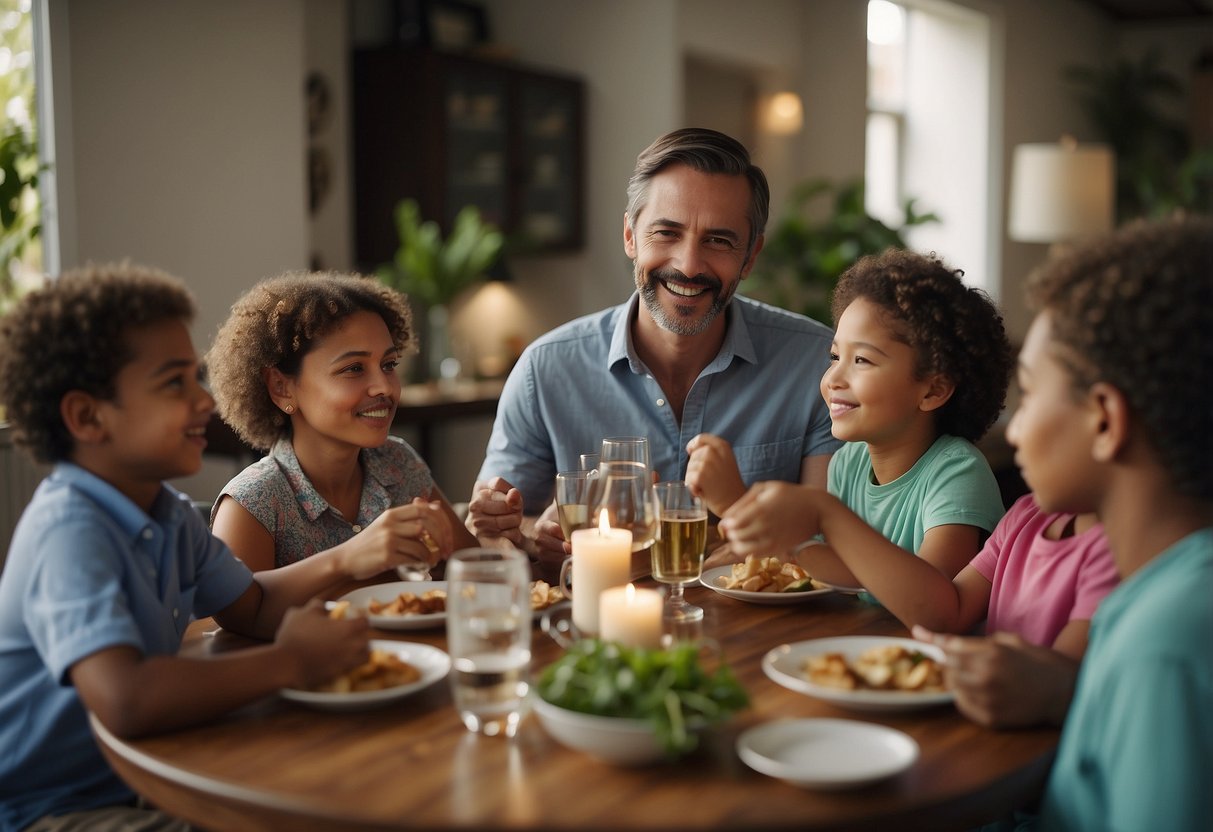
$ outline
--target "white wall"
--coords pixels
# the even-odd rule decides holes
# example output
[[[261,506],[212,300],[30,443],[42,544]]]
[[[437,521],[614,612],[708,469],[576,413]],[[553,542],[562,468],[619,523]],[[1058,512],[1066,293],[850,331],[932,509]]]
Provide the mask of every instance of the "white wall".
[[[307,263],[308,242],[303,153],[303,11],[299,0],[210,0],[206,2],[164,3],[157,0],[68,0],[66,16],[55,22],[67,25],[70,66],[67,90],[56,85],[57,105],[70,107],[73,144],[58,149],[58,158],[73,157],[74,182],[60,181],[62,202],[72,203],[76,219],[74,238],[63,243],[74,256],[62,265],[126,258],[157,266],[184,278],[199,298],[199,317],[193,333],[199,346],[204,346],[237,294],[258,278]]]
[[[184,279],[197,297],[199,310],[192,334],[201,352],[239,293],[263,276],[307,266],[309,249],[304,166],[304,15],[301,0],[215,0],[166,3],[155,0],[70,0],[51,5],[52,69],[58,132],[59,206],[73,220],[62,229],[63,267],[126,258],[163,269]],[[178,483],[197,497],[210,497],[231,474],[230,466],[209,467],[200,475]]]

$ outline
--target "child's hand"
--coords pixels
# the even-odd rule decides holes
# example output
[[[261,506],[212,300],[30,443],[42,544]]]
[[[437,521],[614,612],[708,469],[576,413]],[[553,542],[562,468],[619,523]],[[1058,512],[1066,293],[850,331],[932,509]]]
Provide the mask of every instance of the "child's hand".
[[[692,438],[687,445],[689,457],[685,480],[693,494],[701,498],[712,513],[719,517],[745,493],[745,487],[730,444],[725,440],[712,434],[702,433]]]
[[[314,599],[305,606],[287,609],[274,641],[294,662],[297,668],[297,680],[293,687],[308,689],[325,683],[369,660],[369,622],[364,616],[358,616],[336,621],[326,613],[322,602]]]
[[[453,549],[453,530],[440,501],[428,502],[416,497],[410,504],[388,508],[365,529],[344,544],[343,572],[349,577],[358,580],[368,578],[401,565],[414,564],[420,561],[433,565],[444,559]]]
[[[912,629],[913,638],[941,647],[946,653],[945,682],[955,692],[957,708],[976,723],[991,727],[1009,727],[1042,724],[1062,725],[1073,692],[1079,664],[1055,650],[1030,644],[1014,633],[999,632],[989,637],[963,637],[933,633],[920,625]]]
[[[523,517],[523,499],[520,491],[503,478],[495,477],[486,483],[477,482],[468,508],[467,528],[478,538],[506,538],[519,548],[523,545],[522,521]]]
[[[786,482],[761,482],[754,485],[726,511],[719,524],[719,532],[728,540],[733,552],[740,554],[773,554],[787,552],[819,532],[818,514],[812,496],[815,489]]]

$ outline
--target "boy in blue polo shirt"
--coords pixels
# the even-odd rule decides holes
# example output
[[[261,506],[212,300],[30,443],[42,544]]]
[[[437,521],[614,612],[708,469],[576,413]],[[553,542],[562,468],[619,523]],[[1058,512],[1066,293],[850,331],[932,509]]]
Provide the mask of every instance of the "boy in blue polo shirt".
[[[285,687],[312,687],[353,668],[369,657],[366,619],[330,621],[315,596],[347,579],[363,579],[395,566],[403,557],[385,551],[368,553],[357,563],[321,557],[254,576],[211,532],[187,498],[162,481],[198,471],[214,401],[202,384],[199,363],[187,328],[194,302],[180,281],[151,270],[121,264],[68,273],[25,297],[0,323],[0,395],[19,441],[41,462],[54,463],[17,525],[0,581],[0,813],[0,829],[115,828],[180,829],[184,823],[137,805],[137,798],[107,766],[89,731],[87,710],[118,736],[133,737],[207,720]],[[190,619],[212,615],[227,629],[273,643],[201,659],[176,656]]]

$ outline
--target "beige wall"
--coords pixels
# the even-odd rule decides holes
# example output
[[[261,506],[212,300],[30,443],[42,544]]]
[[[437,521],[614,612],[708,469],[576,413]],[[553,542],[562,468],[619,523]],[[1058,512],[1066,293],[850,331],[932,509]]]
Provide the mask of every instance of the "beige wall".
[[[304,15],[299,0],[209,0],[205,2],[164,3],[157,0],[76,0],[55,6],[66,12],[53,23],[66,27],[71,73],[55,77],[56,106],[70,109],[71,145],[58,148],[57,157],[71,156],[74,181],[60,180],[60,203],[71,203],[75,217],[74,235],[63,241],[64,265],[126,258],[160,267],[184,278],[199,298],[199,317],[193,333],[199,346],[205,345],[237,294],[261,276],[307,264],[308,234],[304,186],[303,95]]]

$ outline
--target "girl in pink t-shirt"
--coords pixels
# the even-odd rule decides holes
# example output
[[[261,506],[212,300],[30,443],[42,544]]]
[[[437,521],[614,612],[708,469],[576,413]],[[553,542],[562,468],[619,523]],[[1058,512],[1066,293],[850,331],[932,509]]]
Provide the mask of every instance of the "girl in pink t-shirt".
[[[912,601],[913,585],[897,599],[880,599],[912,629],[914,637],[940,645],[947,652],[947,682],[956,694],[958,708],[972,719],[987,725],[1006,726],[1044,722],[1061,725],[1069,705],[1078,667],[1086,648],[1090,619],[1101,600],[1115,587],[1119,579],[1103,530],[1092,514],[1044,513],[1030,494],[1019,499],[997,525],[982,550],[946,587],[928,574],[917,592],[932,599],[929,613]],[[962,638],[930,632],[963,633],[971,630],[985,617],[987,638]]]
[[[1006,514],[969,567],[988,582],[987,632],[1014,632],[1030,643],[1055,649],[1078,660],[1085,649],[1088,622],[1099,603],[1119,581],[1103,530],[1091,515],[1051,514],[1042,512],[1030,494],[1019,499]]]

